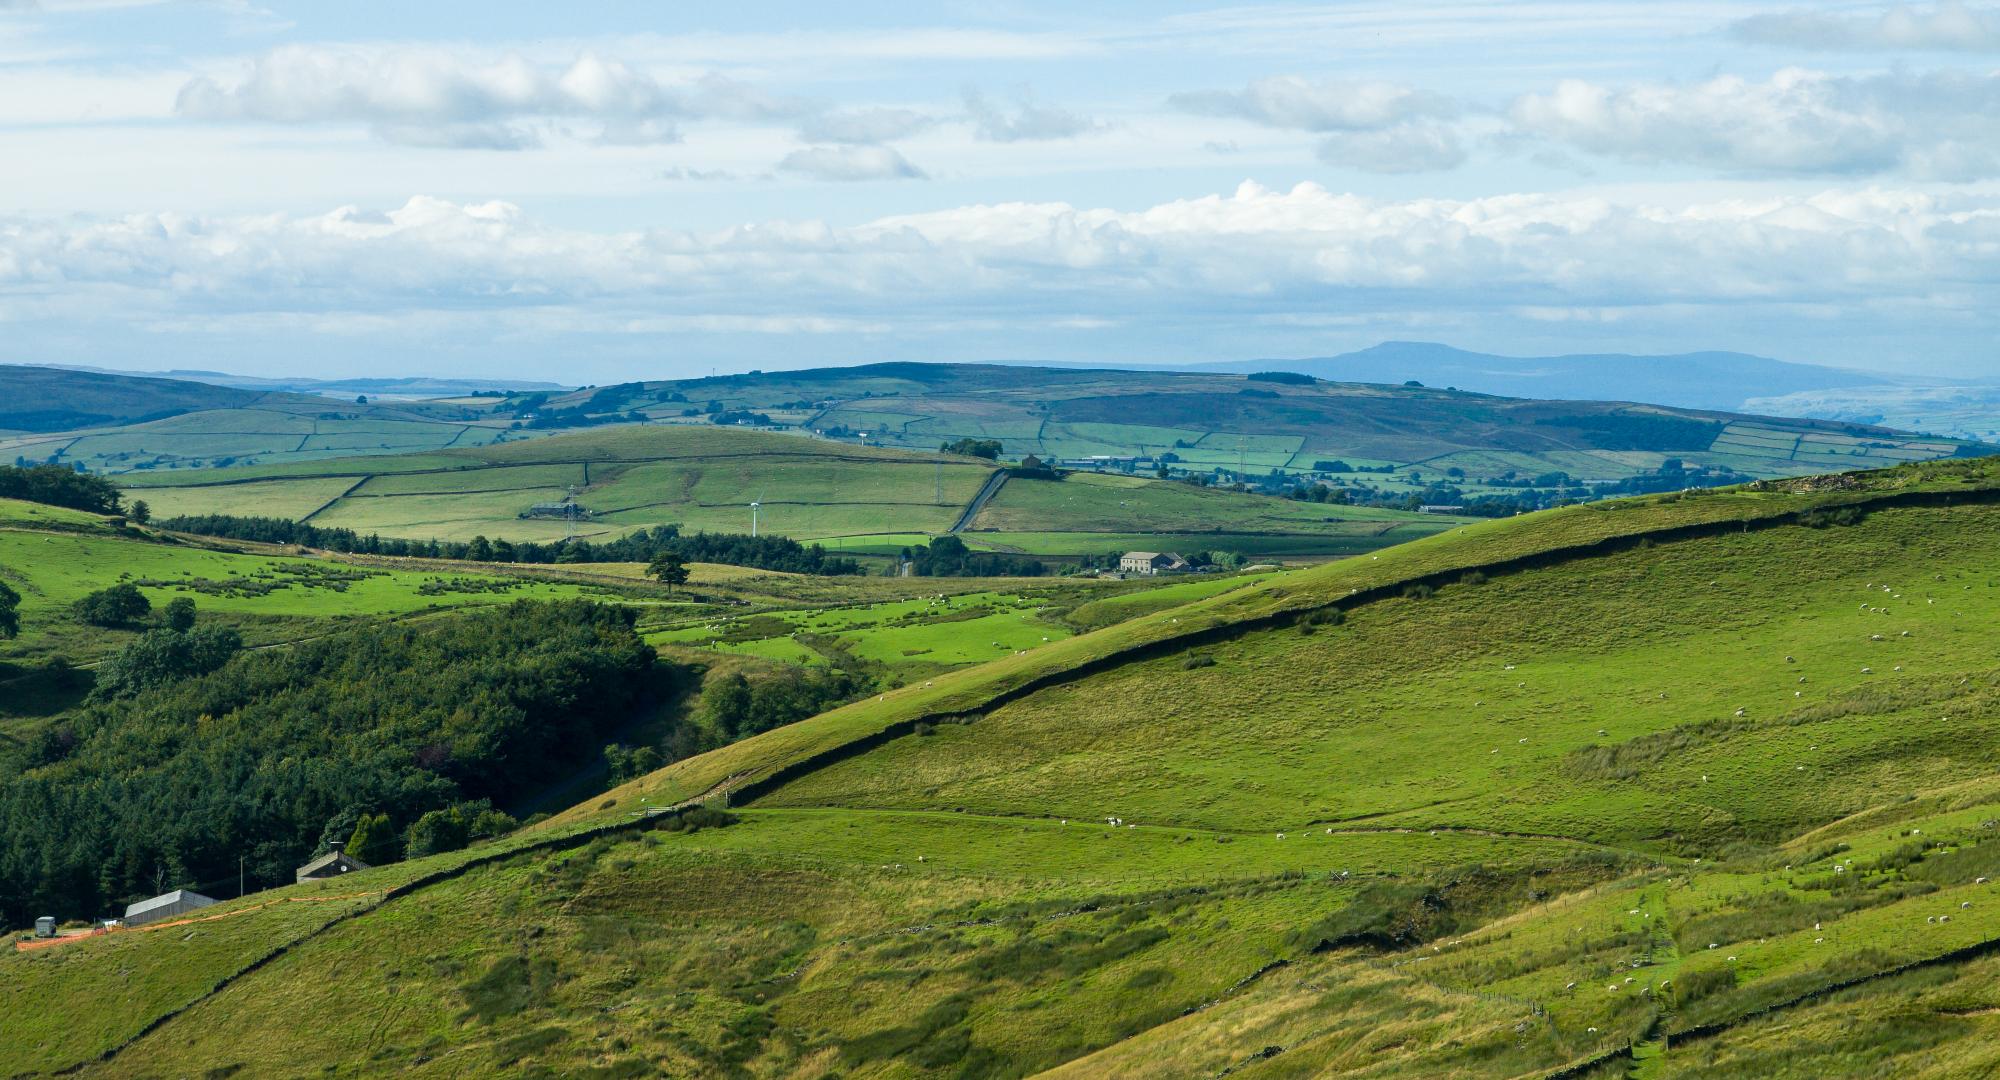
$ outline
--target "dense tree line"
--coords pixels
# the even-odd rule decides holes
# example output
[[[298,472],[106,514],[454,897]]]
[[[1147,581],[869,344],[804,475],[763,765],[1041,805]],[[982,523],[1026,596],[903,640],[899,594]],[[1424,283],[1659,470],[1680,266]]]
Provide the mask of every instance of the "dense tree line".
[[[156,523],[163,529],[232,539],[307,546],[344,553],[531,564],[560,564],[606,562],[651,562],[661,554],[675,554],[685,561],[720,563],[785,572],[834,576],[863,573],[862,565],[850,558],[829,555],[821,545],[804,545],[787,537],[701,532],[683,535],[675,524],[660,525],[608,541],[568,540],[546,544],[475,538],[469,542],[416,541],[359,534],[347,528],[324,528],[280,518],[203,515],[174,517]]]
[[[108,480],[61,465],[45,464],[27,467],[0,465],[0,497],[18,499],[90,512],[109,514],[119,512],[121,495],[117,487]]]
[[[632,611],[583,601],[524,602],[440,620],[352,629],[280,650],[236,652],[231,641],[204,639],[202,629],[151,631],[110,664],[94,699],[0,763],[0,915],[15,925],[38,914],[95,915],[162,888],[211,886],[233,891],[240,854],[255,885],[284,884],[326,839],[347,839],[364,817],[377,818],[389,852],[418,841],[433,847],[481,827],[481,806],[508,805],[600,751],[606,734],[677,677],[634,632]],[[410,829],[438,810],[447,812],[413,833]],[[203,674],[222,650],[233,655]]]
[[[936,537],[929,545],[903,548],[902,561],[910,566],[912,575],[941,577],[962,576],[1041,576],[1047,572],[1047,565],[1030,557],[987,552],[973,552],[955,534]]]

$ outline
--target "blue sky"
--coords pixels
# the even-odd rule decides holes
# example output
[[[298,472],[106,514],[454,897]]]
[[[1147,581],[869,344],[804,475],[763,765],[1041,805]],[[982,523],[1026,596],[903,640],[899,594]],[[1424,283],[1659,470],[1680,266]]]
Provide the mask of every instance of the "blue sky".
[[[0,361],[223,369],[256,374],[478,374],[584,382],[893,359],[1167,363],[1329,353],[1411,337],[1510,353],[1724,349],[1911,374],[1992,375],[2000,276],[2000,8],[1963,5],[1648,3],[1037,4],[317,4],[0,0]]]

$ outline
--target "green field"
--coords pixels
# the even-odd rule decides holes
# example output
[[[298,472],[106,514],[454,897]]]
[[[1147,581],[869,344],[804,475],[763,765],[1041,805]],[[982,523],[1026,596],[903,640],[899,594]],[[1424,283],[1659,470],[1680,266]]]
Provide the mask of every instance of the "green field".
[[[79,1066],[81,1075],[299,1074],[331,1057],[368,1070],[895,1076],[1423,1075],[1961,1076],[1992,1067],[2000,872],[2000,679],[1986,630],[2000,615],[2000,468],[1981,462],[1916,466],[1857,478],[1605,503],[1474,525],[1323,567],[1096,597],[1063,617],[1108,625],[924,680],[682,762],[491,845],[364,873],[342,884],[376,889],[476,861],[326,928],[284,908],[255,911],[181,934],[126,934],[5,958],[13,1004],[84,997],[136,970],[154,975],[75,1029],[17,1007],[0,1024],[0,1065],[30,1073]],[[916,620],[940,644],[1024,597],[995,589],[952,599],[975,617],[940,624],[934,599],[788,613],[785,624],[831,637]],[[631,831],[634,813],[698,796],[735,804],[738,823],[691,832]]]
[[[315,525],[418,540],[468,541],[477,536],[549,542],[572,534],[569,521],[522,517],[534,504],[560,502],[572,491],[590,515],[573,526],[577,537],[603,539],[663,523],[688,531],[749,532],[751,501],[758,501],[757,529],[858,554],[893,555],[957,524],[995,468],[988,462],[956,455],[916,454],[768,433],[693,425],[622,426],[479,449],[334,460],[328,462],[121,476],[129,498],[148,500],[156,517],[212,513],[309,519]],[[1395,511],[1305,503],[1139,478],[1078,474],[1060,482],[1013,479],[971,520],[967,542],[984,549],[1055,557],[1139,549],[1229,550],[1258,555],[1341,555],[1365,551],[1455,525],[1457,520]]]
[[[881,665],[898,673],[912,676],[980,662],[1070,636],[1069,628],[1042,615],[1047,597],[997,592],[978,592],[734,618],[719,618],[691,626],[648,634],[649,642],[704,647],[792,663],[824,665],[845,656]]]

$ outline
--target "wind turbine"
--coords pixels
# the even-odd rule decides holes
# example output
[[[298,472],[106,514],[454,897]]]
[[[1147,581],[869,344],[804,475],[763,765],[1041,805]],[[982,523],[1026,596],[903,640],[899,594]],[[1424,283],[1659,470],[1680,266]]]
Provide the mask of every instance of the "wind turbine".
[[[757,536],[758,522],[758,512],[762,502],[754,500],[748,505],[752,512],[752,524],[751,535],[753,538]]]

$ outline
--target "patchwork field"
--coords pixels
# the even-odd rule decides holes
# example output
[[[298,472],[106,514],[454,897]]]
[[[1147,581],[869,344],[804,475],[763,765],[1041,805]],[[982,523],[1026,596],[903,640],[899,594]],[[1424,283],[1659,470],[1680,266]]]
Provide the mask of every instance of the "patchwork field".
[[[468,541],[479,535],[516,540],[604,539],[665,523],[693,531],[747,533],[752,529],[750,502],[758,502],[756,529],[849,553],[888,555],[953,529],[996,470],[991,462],[954,454],[921,454],[713,426],[661,425],[608,428],[480,449],[166,474],[140,472],[119,477],[131,499],[145,499],[157,518],[208,513],[288,517],[362,533],[422,540]],[[968,537],[978,548],[1051,556],[1097,555],[1135,548],[1225,549],[1251,554],[1335,555],[1355,553],[1453,526],[1459,521],[1396,511],[1314,504],[1131,477],[1075,475],[1061,482],[1012,479],[970,519]],[[588,514],[580,521],[525,516],[537,503],[559,503],[572,494]]]
[[[1414,1075],[1960,1076],[1991,1066],[1992,950],[1998,946],[2000,679],[1984,631],[2000,614],[2000,472],[1966,463],[1916,466],[1842,480],[1597,504],[1478,525],[1324,567],[1096,600],[1123,620],[916,683],[684,761],[493,844],[382,869],[378,884],[418,883],[325,930],[251,911],[200,933],[244,935],[245,950],[178,951],[193,969],[96,1025],[58,1032],[17,1008],[0,1025],[9,1068],[136,1076],[220,1070],[287,1075],[311,1047],[383,1068],[909,1076]],[[79,993],[177,949],[174,935],[115,935],[7,960],[12,994]],[[785,616],[784,622],[835,637],[861,625],[860,612]],[[998,591],[953,599],[972,625],[1023,598]],[[647,809],[703,798],[735,816],[646,817]],[[879,609],[877,624],[944,614],[922,601]],[[242,957],[264,947],[279,955],[249,971]]]
[[[767,412],[773,420],[852,441],[926,449],[961,439],[998,439],[1009,455],[1080,461],[1098,455],[1166,462],[1176,471],[1245,473],[1314,472],[1318,462],[1338,460],[1356,466],[1392,466],[1399,477],[1463,468],[1472,482],[1510,472],[1530,477],[1561,470],[1580,483],[1612,482],[1657,469],[1670,458],[1765,477],[1876,467],[1956,455],[1982,445],[1851,423],[1746,416],[1610,402],[1512,399],[1422,386],[1395,386],[1212,374],[960,365],[880,364],[857,368],[749,374],[581,391],[561,401],[585,405],[601,393],[660,420],[678,416],[686,399],[729,409]],[[803,401],[812,411],[787,410]]]

